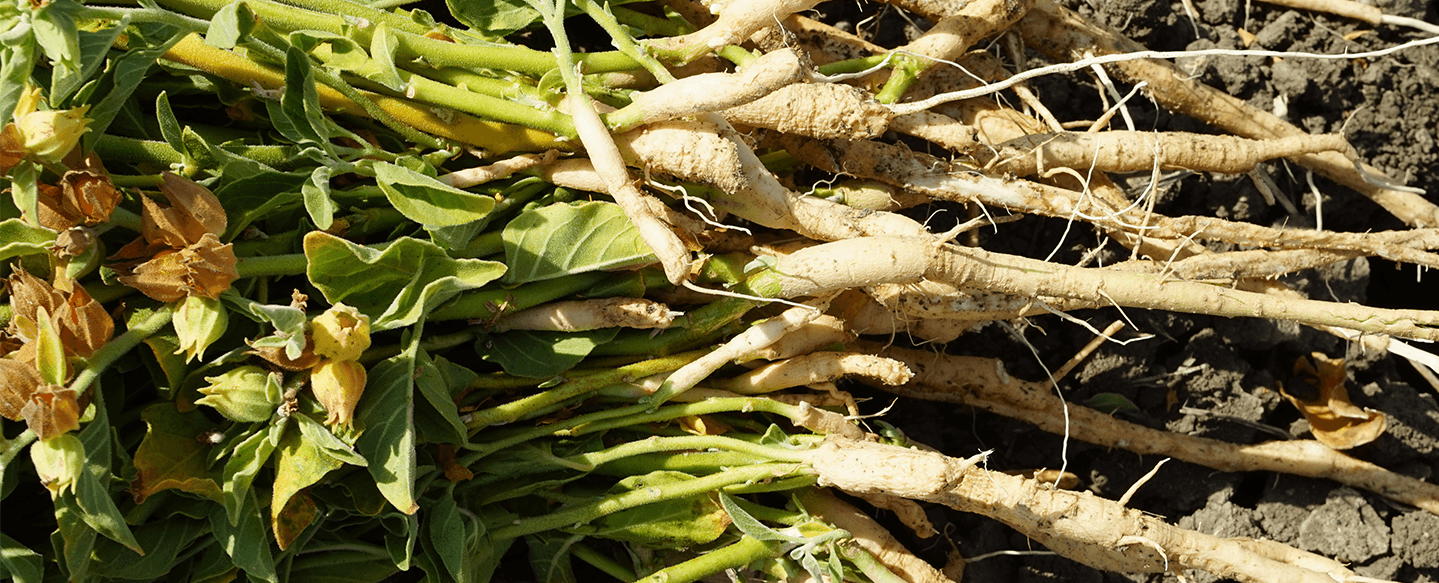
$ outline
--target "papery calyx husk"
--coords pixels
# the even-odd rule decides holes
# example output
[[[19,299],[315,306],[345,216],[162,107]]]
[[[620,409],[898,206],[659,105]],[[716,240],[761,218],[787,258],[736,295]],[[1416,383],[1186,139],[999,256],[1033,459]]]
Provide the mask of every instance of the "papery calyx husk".
[[[196,403],[214,408],[229,420],[240,422],[261,422],[269,420],[283,400],[281,388],[274,376],[258,366],[248,365],[236,368],[214,377],[205,377],[209,385],[198,389],[203,396]]]
[[[310,382],[314,397],[327,411],[326,425],[350,425],[353,419],[354,411],[363,393],[367,378],[365,367],[356,361],[340,360],[326,360],[321,362],[311,370]]]
[[[13,421],[23,420],[22,410],[41,383],[40,373],[32,363],[10,358],[0,358],[0,415]]]
[[[73,286],[70,292],[58,291],[48,283],[17,266],[9,278],[10,300],[12,310],[11,333],[26,343],[35,341],[38,336],[38,317],[41,312],[48,314],[68,355],[88,358],[114,335],[114,323],[109,313],[80,286]]]
[[[370,345],[370,328],[369,317],[361,313],[355,308],[342,303],[338,303],[311,321],[311,335],[314,345],[314,352],[321,357],[336,360],[357,360]]]
[[[21,414],[30,430],[42,440],[50,440],[78,429],[83,406],[80,402],[80,396],[73,390],[59,385],[42,383],[34,391],[21,409]]]
[[[186,362],[203,357],[205,350],[225,334],[228,324],[228,312],[219,300],[193,295],[185,298],[174,312],[172,322],[180,344],[175,354],[187,354]]]
[[[80,225],[92,226],[108,221],[111,214],[123,197],[96,155],[92,153],[84,162],[85,168],[67,171],[56,185],[40,185],[38,219],[42,226],[59,232]]]
[[[238,261],[230,244],[221,245],[215,234],[206,233],[196,244],[177,250],[163,250],[151,259],[128,268],[116,266],[117,270],[126,273],[116,278],[123,284],[136,289],[150,298],[164,302],[175,302],[189,295],[197,295],[216,300],[239,277],[236,267]]]

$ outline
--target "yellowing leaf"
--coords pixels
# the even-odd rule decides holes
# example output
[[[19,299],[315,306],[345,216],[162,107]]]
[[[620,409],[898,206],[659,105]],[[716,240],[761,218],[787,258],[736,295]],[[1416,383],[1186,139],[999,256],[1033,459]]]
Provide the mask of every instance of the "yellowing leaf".
[[[215,480],[211,478],[206,467],[209,445],[200,441],[199,436],[213,429],[213,424],[201,412],[180,413],[171,402],[149,406],[142,414],[142,418],[147,424],[148,430],[134,457],[137,474],[131,485],[131,492],[138,504],[154,493],[169,489],[176,489],[201,495],[216,501],[221,501],[221,491]]]
[[[1315,352],[1309,357],[1302,357],[1296,361],[1293,372],[1319,391],[1314,399],[1299,398],[1282,389],[1281,393],[1301,411],[1310,424],[1314,438],[1329,447],[1338,450],[1350,449],[1373,441],[1385,432],[1387,421],[1382,412],[1361,408],[1350,402],[1344,385],[1346,378],[1344,361],[1340,359],[1331,359],[1321,353]]]
[[[315,506],[308,496],[301,494],[302,490],[316,483],[331,471],[340,467],[344,463],[326,454],[310,440],[303,438],[301,431],[292,429],[285,432],[275,453],[276,459],[275,478],[271,503],[272,525],[281,550],[285,549],[315,516]],[[302,498],[297,506],[291,507],[291,499]]]

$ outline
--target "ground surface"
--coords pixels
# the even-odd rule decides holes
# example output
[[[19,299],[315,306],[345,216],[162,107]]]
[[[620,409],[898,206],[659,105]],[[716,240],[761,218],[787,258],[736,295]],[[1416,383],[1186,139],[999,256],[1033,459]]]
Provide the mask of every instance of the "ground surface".
[[[1240,443],[1257,443],[1287,435],[1307,438],[1307,423],[1275,390],[1298,355],[1316,351],[1348,359],[1349,393],[1356,403],[1388,413],[1389,432],[1352,454],[1401,473],[1433,481],[1439,464],[1439,410],[1434,389],[1397,358],[1370,354],[1326,334],[1295,325],[1127,310],[1129,320],[1156,338],[1123,346],[1105,345],[1061,383],[1068,400],[1081,403],[1103,394],[1121,394],[1140,409],[1124,417],[1149,426]],[[1439,581],[1439,517],[1327,481],[1273,474],[1231,474],[1171,461],[1134,497],[1131,505],[1188,528],[1224,536],[1267,538],[1343,560],[1364,576],[1405,581]],[[1430,46],[1367,62],[1220,58],[1187,63],[1201,80],[1272,112],[1278,99],[1287,102],[1288,120],[1311,132],[1345,132],[1364,159],[1412,185],[1439,193],[1439,157],[1433,120],[1439,117],[1439,49]],[[1197,21],[1186,17],[1182,3],[1150,0],[1065,0],[1065,4],[1157,50],[1242,47],[1240,28],[1257,36],[1253,48],[1324,53],[1378,49],[1420,37],[1416,33],[1238,0],[1196,0]],[[1055,467],[1062,465],[1063,439],[1018,422],[945,404],[901,401],[887,418],[917,439],[955,456],[993,448],[992,469]],[[1298,209],[1294,214],[1266,201],[1248,178],[1210,175],[1173,176],[1157,210],[1170,215],[1209,215],[1273,225],[1313,226],[1314,201],[1301,166],[1273,162],[1264,166]],[[1287,280],[1315,298],[1434,310],[1439,301],[1433,276],[1418,285],[1413,267],[1397,270],[1387,262],[1359,260],[1305,273]],[[1161,460],[1070,441],[1067,468],[1084,480],[1082,486],[1112,499],[1119,496]],[[968,566],[966,581],[1076,581],[1161,579],[1102,573],[1053,556],[994,557]],[[1091,231],[1064,233],[1061,223],[1030,218],[984,246],[1042,257],[1057,245],[1073,260],[1099,243]],[[1006,527],[984,519],[935,509],[930,514],[967,557],[1004,550],[1040,549]],[[1348,232],[1400,228],[1400,223],[1368,200],[1316,176],[1325,228]],[[1013,375],[1037,381],[1046,378],[1034,355],[1003,328],[991,326],[947,345],[948,352],[1003,358]],[[1040,80],[1034,88],[1060,120],[1094,119],[1103,110],[1092,76],[1079,74]],[[1093,337],[1087,330],[1046,317],[1023,333],[1051,371]],[[1140,103],[1134,108],[1136,128],[1214,132],[1199,124]],[[1387,13],[1439,21],[1434,10],[1421,0],[1379,0]],[[909,544],[941,563],[949,544],[933,539]],[[1100,329],[1120,316],[1112,310],[1077,313]],[[904,35],[903,19],[881,19],[878,34]],[[829,3],[830,19],[855,18]],[[1210,575],[1190,572],[1191,581],[1213,581]],[[1103,261],[1124,259],[1116,247]]]

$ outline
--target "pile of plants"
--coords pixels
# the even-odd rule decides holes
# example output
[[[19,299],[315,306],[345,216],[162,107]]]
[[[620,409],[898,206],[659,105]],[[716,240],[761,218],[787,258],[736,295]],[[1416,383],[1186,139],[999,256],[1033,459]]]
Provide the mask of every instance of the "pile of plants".
[[[1113,307],[1282,320],[1439,368],[1421,343],[1439,339],[1439,312],[1304,298],[1283,276],[1366,257],[1439,268],[1439,206],[1363,161],[1342,135],[1313,134],[1195,79],[1168,58],[1234,58],[1232,49],[1158,54],[1049,0],[893,0],[893,6],[927,20],[922,35],[887,47],[803,15],[816,0],[600,3],[590,0],[451,1],[445,14],[345,0],[142,0],[137,6],[57,0],[0,5],[0,163],[10,195],[0,200],[0,260],[7,275],[0,336],[0,573],[16,580],[377,581],[394,576],[438,581],[583,580],[947,581],[962,578],[964,556],[938,567],[902,543],[936,536],[929,514],[936,505],[995,518],[1057,554],[1106,571],[1182,574],[1195,569],[1242,581],[1363,580],[1340,561],[1271,541],[1214,536],[1125,506],[1146,477],[1115,501],[1077,490],[1067,470],[991,471],[989,451],[939,452],[908,436],[860,386],[990,411],[1071,439],[1238,472],[1273,472],[1328,479],[1439,515],[1439,487],[1344,453],[1383,436],[1387,416],[1349,401],[1343,360],[1304,354],[1277,388],[1308,419],[1310,438],[1246,444],[1165,431],[1114,413],[1136,408],[1122,396],[1068,403],[1058,382],[1100,342],[1144,341],[1118,324],[1101,331],[1082,319],[1088,309]],[[1370,199],[1408,227],[1358,233],[1299,227],[1155,212],[1165,171],[1247,174],[1267,186],[1264,162],[1284,158]],[[1005,371],[1040,354],[993,358],[947,354],[982,328],[1012,330],[1029,319],[1091,330],[1096,342],[1061,368],[1027,381]],[[1058,120],[1026,83],[1073,71],[1093,71],[1113,102],[1094,120]],[[1029,215],[1103,240],[1082,257],[1015,255]],[[1137,131],[1126,102],[1143,98],[1209,125],[1211,133]],[[1434,27],[1343,2],[1329,10],[1379,26]],[[1431,38],[1360,55],[1242,54],[1286,58],[1382,58]]]

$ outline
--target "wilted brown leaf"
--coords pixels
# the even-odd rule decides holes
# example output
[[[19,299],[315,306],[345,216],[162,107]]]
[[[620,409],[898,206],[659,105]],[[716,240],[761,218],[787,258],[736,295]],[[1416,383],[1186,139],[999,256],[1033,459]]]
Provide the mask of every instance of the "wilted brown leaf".
[[[1292,372],[1317,391],[1317,396],[1308,399],[1295,396],[1281,385],[1281,393],[1301,411],[1310,424],[1315,439],[1336,450],[1350,449],[1373,441],[1385,432],[1387,421],[1382,412],[1361,408],[1353,404],[1347,397],[1345,364],[1342,359],[1332,359],[1321,353],[1315,352],[1310,356],[1297,359]]]
[[[30,430],[43,440],[50,439],[77,429],[82,408],[75,391],[58,385],[39,384],[21,409],[21,414]]]
[[[31,363],[8,358],[0,358],[0,415],[15,422],[23,419],[22,410],[41,383],[39,370]]]
[[[205,233],[196,244],[176,251],[161,251],[154,258],[126,270],[126,266],[114,266],[123,274],[117,278],[120,282],[141,292],[153,299],[164,302],[178,301],[189,295],[197,295],[215,299],[239,277],[236,268],[237,260],[230,244],[221,245],[213,233]]]
[[[466,467],[457,463],[456,456],[456,447],[452,444],[439,444],[436,453],[436,460],[440,465],[443,470],[446,479],[455,482],[459,482],[473,479],[474,473]]]

